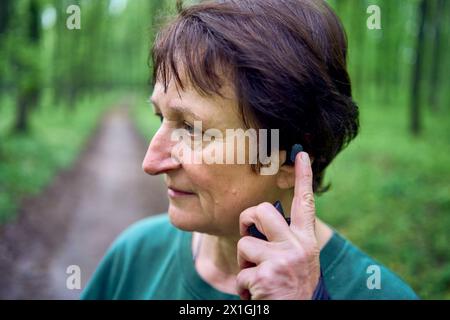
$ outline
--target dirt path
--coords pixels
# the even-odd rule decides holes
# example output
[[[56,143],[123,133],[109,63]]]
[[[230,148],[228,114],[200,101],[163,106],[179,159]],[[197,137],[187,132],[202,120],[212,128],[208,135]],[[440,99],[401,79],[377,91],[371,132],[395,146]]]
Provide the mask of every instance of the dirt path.
[[[128,116],[126,108],[122,107],[110,111],[103,120],[95,135],[73,168],[60,174],[51,185],[38,197],[25,201],[16,221],[0,228],[0,299],[78,299],[81,290],[70,290],[66,288],[67,266],[78,265],[81,270],[81,280],[83,288],[105,251],[117,235],[132,222],[153,214],[166,211],[167,207],[166,189],[161,177],[151,177],[142,172],[141,165],[147,146],[136,132]]]

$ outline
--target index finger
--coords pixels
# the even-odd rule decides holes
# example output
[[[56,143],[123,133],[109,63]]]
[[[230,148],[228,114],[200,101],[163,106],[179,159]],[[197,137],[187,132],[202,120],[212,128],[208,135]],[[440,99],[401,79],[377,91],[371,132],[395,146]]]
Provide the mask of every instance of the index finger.
[[[304,230],[309,230],[314,232],[315,216],[315,205],[313,189],[313,175],[309,155],[305,152],[301,152],[296,156],[295,165],[295,183],[294,196],[291,208],[291,226]]]

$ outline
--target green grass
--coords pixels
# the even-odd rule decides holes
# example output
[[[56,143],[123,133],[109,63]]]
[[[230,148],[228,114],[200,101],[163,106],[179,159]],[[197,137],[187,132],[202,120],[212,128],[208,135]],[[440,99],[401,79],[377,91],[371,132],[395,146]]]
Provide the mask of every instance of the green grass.
[[[49,183],[56,173],[62,169],[70,167],[95,127],[101,115],[111,103],[113,97],[109,96],[105,97],[98,95],[79,100],[72,110],[66,105],[52,105],[47,98],[32,114],[30,121],[30,131],[26,134],[12,134],[11,130],[15,112],[13,100],[10,96],[3,97],[0,102],[0,223],[4,223],[14,218],[20,202],[24,197],[36,194]]]

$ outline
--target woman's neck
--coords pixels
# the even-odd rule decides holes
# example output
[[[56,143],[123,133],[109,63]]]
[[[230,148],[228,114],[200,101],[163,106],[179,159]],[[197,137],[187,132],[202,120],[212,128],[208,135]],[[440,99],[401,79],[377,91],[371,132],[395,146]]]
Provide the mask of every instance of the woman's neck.
[[[193,238],[192,249],[196,257],[195,266],[198,272],[203,279],[217,289],[221,291],[233,294],[237,294],[235,287],[236,276],[240,271],[237,259],[237,243],[240,237],[225,237],[199,233],[195,232]],[[320,220],[316,220],[316,236],[318,240],[319,248],[322,249],[331,237],[333,233],[332,229]]]
[[[205,281],[218,290],[224,292],[237,295],[236,287],[236,276],[240,271],[237,259],[237,246],[238,238],[229,238],[200,233],[195,232],[193,236],[193,250],[198,249],[197,253],[194,250],[195,261],[194,261],[196,270]]]

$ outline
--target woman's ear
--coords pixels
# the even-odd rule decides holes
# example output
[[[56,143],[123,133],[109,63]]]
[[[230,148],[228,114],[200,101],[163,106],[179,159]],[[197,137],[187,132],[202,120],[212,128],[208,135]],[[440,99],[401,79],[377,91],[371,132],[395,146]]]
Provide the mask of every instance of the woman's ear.
[[[290,165],[282,165],[279,170],[277,176],[276,180],[277,182],[277,186],[281,189],[289,189],[294,187],[295,183],[295,167]]]
[[[281,189],[288,189],[292,188],[295,184],[295,167],[291,165],[287,165],[285,164],[287,159],[287,151],[283,150],[281,150],[279,156],[280,163],[284,165],[281,165],[277,174],[276,183],[277,181],[277,186]]]
[[[295,165],[291,165],[283,164],[278,171],[276,180],[277,182],[277,186],[281,189],[289,189],[294,187],[295,185]],[[285,163],[286,161],[287,152],[283,150],[281,151],[280,152],[280,163]],[[314,161],[314,159],[312,156],[311,159],[311,165]]]

